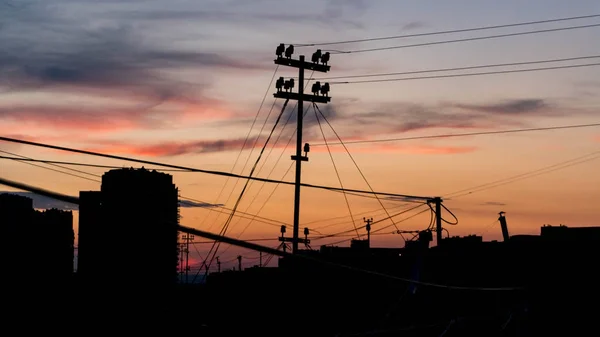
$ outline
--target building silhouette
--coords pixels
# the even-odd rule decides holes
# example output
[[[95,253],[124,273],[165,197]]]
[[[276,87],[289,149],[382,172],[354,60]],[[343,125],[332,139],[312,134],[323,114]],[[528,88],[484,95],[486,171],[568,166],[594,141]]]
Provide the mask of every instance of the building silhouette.
[[[178,192],[171,175],[143,169],[114,169],[103,174],[101,191],[81,191],[80,195],[78,275],[84,282],[129,287],[148,286],[163,287],[175,284],[177,280],[178,257],[177,244],[178,233],[177,228],[179,215]]]
[[[71,211],[67,211],[56,209],[50,209],[43,211],[35,211],[34,216],[34,224],[35,240],[32,240],[36,248],[31,250],[34,255],[28,262],[30,269],[42,275],[41,280],[46,280],[52,283],[63,283],[72,277],[74,269],[74,242],[73,215]]]
[[[108,274],[110,271],[111,254],[113,250],[107,250],[106,243],[109,242],[113,234],[105,224],[102,215],[101,207],[102,205],[101,199],[102,193],[99,191],[81,191],[79,195],[80,202],[79,209],[78,248],[77,257],[77,277],[82,280],[98,278]]]
[[[33,208],[33,200],[27,197],[8,193],[0,194],[0,227],[1,265],[4,281],[11,285],[20,287],[49,284],[63,284],[69,281],[73,275],[74,243],[73,221],[72,212],[55,209],[38,211]]]
[[[248,333],[248,328],[275,304],[285,303],[286,310],[270,310],[271,323],[254,327],[266,336],[268,331],[275,335],[294,326],[290,335],[357,336],[361,335],[384,336],[549,336],[559,332],[563,335],[575,335],[574,331],[593,326],[594,321],[587,318],[594,312],[587,312],[600,298],[597,285],[600,280],[595,265],[600,256],[600,227],[571,227],[561,226],[541,226],[539,235],[513,235],[502,241],[485,241],[478,235],[444,238],[442,244],[430,247],[431,233],[422,232],[417,240],[407,242],[403,248],[372,248],[363,240],[353,240],[349,247],[322,246],[317,250],[300,250],[298,258],[289,257],[280,258],[278,268],[249,268],[243,271],[214,273],[209,275],[204,301],[212,309],[208,315],[215,328],[231,334]],[[230,316],[234,316],[240,325],[230,325]],[[221,315],[227,310],[229,316]]]

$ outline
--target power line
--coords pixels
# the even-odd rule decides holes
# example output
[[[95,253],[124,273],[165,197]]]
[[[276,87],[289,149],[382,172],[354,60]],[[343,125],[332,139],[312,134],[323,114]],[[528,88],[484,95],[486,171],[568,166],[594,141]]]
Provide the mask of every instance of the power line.
[[[249,154],[242,168],[241,173],[243,173],[255,149],[258,142],[259,137],[262,133],[270,117],[274,107],[277,101],[273,101],[273,103],[267,115],[259,132],[257,137],[256,137],[252,146]],[[225,204],[229,203],[229,201],[234,192],[236,187],[240,181],[241,180],[236,180],[236,181],[226,200]],[[248,189],[252,186],[253,181],[251,180],[246,181],[249,182]],[[218,219],[218,216],[216,220],[215,218],[215,223]],[[272,136],[269,136],[269,140],[270,138]],[[267,142],[268,144],[268,139]]]
[[[567,58],[557,59],[551,59],[532,61],[528,61],[494,64],[489,64],[472,66],[448,68],[433,69],[419,70],[415,71],[395,72],[372,74],[353,75],[315,78],[311,78],[312,80],[319,81],[336,79],[353,78],[380,77],[384,76],[405,75],[420,74],[425,73],[440,72],[464,70],[468,70],[486,68],[526,65],[548,63],[571,61],[591,59],[600,58],[600,55],[594,55],[590,56],[584,56]]]
[[[246,176],[219,171],[216,171],[200,169],[151,161],[112,155],[89,151],[35,142],[0,136],[0,141],[12,142],[27,145],[40,147],[83,154],[133,162],[185,170],[193,172],[247,179],[251,179],[265,182],[285,184],[286,185],[295,185],[295,182],[280,181],[256,177]],[[344,189],[333,187],[302,183],[301,186],[313,188],[322,189],[333,191],[342,191],[369,194],[374,194],[387,196],[400,197],[421,200],[429,200],[433,197],[416,196],[382,192],[367,191],[352,189]]]
[[[465,133],[443,134],[407,137],[383,139],[348,141],[343,143],[345,144],[377,143],[382,142],[404,141],[411,140],[457,137],[472,136],[500,134],[515,133],[539,131],[545,131],[565,129],[583,128],[590,127],[596,127],[600,126],[600,123],[591,123],[587,124],[583,124],[559,126],[543,127],[533,128],[515,129],[475,132]],[[311,144],[311,146],[321,146],[326,145],[323,143],[319,143],[315,144]],[[341,143],[329,143],[329,145],[341,145]]]
[[[21,162],[21,163],[36,167],[45,169],[56,172],[75,177],[95,182],[100,183],[101,181],[97,179],[91,178],[76,174],[59,170],[44,166],[32,163],[27,161],[22,161],[30,158],[15,158],[7,157],[5,158],[10,159]],[[0,152],[4,152],[5,151],[0,151]]]
[[[245,246],[252,246],[253,248],[248,249],[254,249],[275,255],[286,256],[292,258],[296,258],[317,263],[323,263],[334,267],[343,268],[359,272],[378,276],[400,281],[426,286],[449,289],[450,290],[465,290],[488,291],[508,291],[523,290],[523,287],[482,287],[460,286],[451,285],[428,282],[399,277],[387,274],[354,267],[343,264],[328,261],[301,254],[295,255],[276,250],[277,249],[255,245],[251,243],[245,243]],[[185,228],[193,234],[201,236],[200,234],[213,237],[216,235],[189,228]]]
[[[6,153],[14,156],[18,156],[22,158],[7,158],[9,159],[13,159],[17,161],[21,161],[21,163],[26,164],[45,169],[72,176],[97,182],[102,182],[99,180],[93,179],[63,171],[44,166],[22,161],[23,160],[34,160],[34,159],[24,156],[6,151],[0,150],[0,152]],[[70,169],[78,172],[99,177],[101,177],[98,175],[83,171]],[[180,198],[201,202],[203,201],[191,198],[182,197]],[[237,214],[235,214],[235,209],[233,209],[230,218]],[[195,245],[194,248],[199,255],[201,255],[199,251]],[[71,168],[63,167],[58,165],[54,165],[62,168],[69,169]],[[207,269],[211,266],[209,265]],[[214,248],[214,241],[213,246]],[[274,225],[277,226],[279,225]],[[215,253],[216,255],[216,250]]]
[[[277,65],[270,80],[268,87],[264,94],[258,109],[251,126],[247,134],[230,172],[232,174],[242,153],[250,136],[251,132],[254,127],[272,84],[275,77],[278,71],[279,65]],[[217,203],[223,192],[226,186],[229,181],[230,177],[227,178],[220,191],[214,203]],[[229,201],[231,194],[237,185],[238,180],[237,180],[225,204]],[[201,226],[202,226],[210,214],[210,209],[209,211],[202,221]],[[242,173],[248,161],[247,159],[242,169]],[[273,105],[269,112],[269,116],[273,108]],[[248,159],[250,158],[251,154],[250,152]],[[218,220],[218,216],[215,220],[215,222]],[[262,128],[259,134],[262,132]],[[258,137],[255,139],[258,140]],[[254,148],[256,141],[253,147]],[[209,228],[213,226],[211,225]]]
[[[313,106],[315,107],[334,133],[354,164],[357,169],[365,182],[371,191],[374,191],[360,168],[356,162],[348,149],[345,145],[340,137],[331,124],[322,112],[316,103],[313,102]],[[375,196],[381,207],[385,210],[386,214],[394,226],[398,229],[394,221],[390,216],[387,210],[377,195],[375,193],[374,197]]]
[[[51,163],[47,163],[47,165],[48,165],[68,170],[74,172],[84,174],[95,177],[100,177],[100,175],[83,171],[81,170],[75,169],[68,167],[56,164]],[[1,153],[9,154],[10,155],[19,157],[25,159],[33,159],[19,154],[8,152],[9,151],[0,150]]]
[[[343,51],[335,50],[328,50],[331,52],[337,54],[353,54],[358,53],[379,51],[427,46],[445,44],[463,42],[481,40],[527,35],[560,31],[572,30],[579,29],[596,27],[600,26],[600,24],[589,24],[587,25],[573,26],[558,28],[547,29],[531,31],[511,33],[492,35],[477,37],[448,40],[430,42],[395,46],[381,47],[377,48],[361,49]]]
[[[259,209],[256,214],[258,215],[262,210],[267,203],[271,198],[279,185],[278,186],[278,183],[265,200],[263,204]],[[251,219],[237,236],[238,239],[242,236],[249,227],[253,220],[254,219]],[[284,174],[282,178],[282,179],[285,178],[294,165],[293,166],[294,163],[292,162]],[[286,227],[292,227],[294,226],[290,225],[286,224]],[[231,245],[224,251],[224,252],[228,250]]]
[[[15,156],[20,156],[20,158],[3,156],[0,156],[0,159],[6,159],[24,162],[55,163],[66,165],[71,165],[104,168],[110,168],[117,169],[122,168],[121,166],[107,165],[101,165],[62,161],[57,161],[37,159],[25,157],[18,154],[8,153]],[[257,221],[272,226],[279,227],[283,224],[287,227],[291,227],[291,225],[279,220],[272,219],[264,217],[258,215],[264,207],[266,203],[273,195],[276,189],[273,189],[261,207],[256,214],[240,211],[236,211],[236,213],[244,214],[249,216],[234,215],[239,218],[248,219],[252,221]],[[211,205],[209,202],[184,196],[180,196],[181,199],[193,201]],[[304,225],[336,219],[345,218],[345,216],[331,218],[313,221],[303,224]],[[211,210],[218,208],[231,211],[233,209],[217,204],[212,204]],[[342,191],[340,193],[348,194],[361,197],[370,197],[365,195]],[[163,171],[191,172],[187,170],[156,169]],[[286,177],[293,165],[292,163],[282,178],[281,181]],[[356,215],[371,213],[378,210],[368,211],[361,213]],[[229,214],[228,212],[220,211],[214,211],[224,214]],[[79,171],[83,173],[93,175],[91,172]],[[76,177],[86,179],[85,177],[80,177],[77,175],[71,175]],[[41,168],[48,169],[47,167],[41,166],[37,166]],[[332,224],[337,225],[345,223],[345,222]],[[330,227],[331,225],[320,227],[321,228]],[[60,173],[65,173],[58,170],[56,171]],[[99,180],[95,180],[93,181],[100,182]],[[402,207],[402,205],[396,207]]]
[[[259,175],[276,145],[283,134],[285,128],[289,123],[293,114],[290,112],[287,119],[269,151],[266,156],[262,164],[257,173]],[[297,130],[294,130],[287,143],[274,164],[266,178],[270,178],[276,167],[286,150],[294,136]],[[275,186],[263,203],[259,209],[256,214],[260,214],[260,213],[270,199],[274,194],[280,184],[276,184]],[[259,194],[264,189],[265,183],[263,183],[246,208],[246,212],[254,202]],[[284,180],[287,175],[293,166],[293,162],[285,172],[280,180]],[[241,237],[241,236],[249,227],[252,222],[251,220],[239,234],[237,238]],[[294,108],[290,111],[297,111],[298,102],[296,101]],[[305,89],[309,86],[310,80],[305,83]],[[305,117],[308,111],[308,107],[302,116]],[[314,75],[314,71],[312,71],[310,76]],[[253,180],[250,184],[249,188],[252,186]],[[273,105],[272,109],[275,103],[275,101]],[[234,226],[238,223],[236,222]]]
[[[249,174],[250,178],[253,175],[256,168],[280,120],[289,101],[287,99],[282,107],[278,117],[274,124],[272,129],[261,150],[258,157],[255,162]],[[245,183],[243,188],[237,200],[229,217],[226,222],[223,226],[221,230],[220,235],[225,235],[228,228],[238,207],[251,180],[249,178]],[[208,264],[209,269],[221,245],[221,241],[215,241],[216,249],[214,244],[206,257],[210,256],[211,252],[215,247],[213,255]]]
[[[393,226],[389,225],[379,229],[375,231],[371,232],[371,235],[383,235],[400,234],[402,233],[407,234],[411,233],[416,234],[420,232],[420,230],[406,231],[397,230],[391,233],[380,233],[380,232]],[[403,222],[413,218],[431,209],[425,209],[408,217],[400,220],[397,223]],[[345,239],[325,244],[326,245],[332,245],[341,243],[346,242],[352,240],[351,238],[349,239]],[[416,207],[394,215],[392,216],[396,216],[419,207]],[[337,233],[329,237],[334,237],[345,236]]]
[[[294,130],[282,152],[280,154],[276,162],[267,177],[268,178],[270,177],[275,167],[282,157],[294,136],[297,130]],[[366,195],[355,193],[350,192],[346,190],[338,191],[337,190],[333,192],[343,193],[343,194],[356,196],[364,198],[369,198],[378,199],[374,196]],[[260,212],[275,192],[280,183],[277,183],[274,188],[264,202],[256,214],[260,214]],[[284,174],[280,180],[283,180],[288,173],[291,169],[294,163],[291,163],[287,170]],[[336,219],[346,217],[344,216],[342,217],[338,217],[310,222],[311,223],[324,221]],[[278,141],[283,132],[283,129],[279,134],[279,135],[274,144],[275,145]],[[286,122],[283,127],[284,129],[290,119],[292,115],[290,114]],[[403,200],[403,202],[418,202],[420,201],[410,200]],[[308,111],[308,106],[304,113],[304,117],[306,116]],[[270,153],[270,151],[267,155],[267,159]],[[244,230],[239,235],[246,231]],[[309,82],[307,82],[306,87]],[[389,201],[394,201],[393,199]],[[363,214],[362,212],[358,214]],[[372,212],[370,211],[365,213]],[[274,148],[273,146],[271,150]],[[305,225],[309,223],[303,224]],[[403,205],[399,206],[402,207]]]
[[[423,210],[405,218],[400,220],[395,223],[400,223],[406,221],[415,217],[429,210],[429,208]],[[337,233],[328,235],[327,235],[314,239],[314,240],[332,237],[338,237],[341,235],[349,233],[347,231]],[[423,206],[424,204],[417,206],[392,215],[394,217],[411,211]],[[380,232],[393,226],[394,225],[388,225],[371,232],[371,235],[380,234]],[[345,239],[338,241],[332,242],[325,245],[331,245],[346,242],[352,240],[351,239]],[[393,234],[408,233],[415,233],[420,231],[406,231],[396,230]],[[383,219],[376,222],[378,223],[383,221],[387,219]],[[391,234],[390,232],[386,234]]]
[[[281,227],[279,226],[284,225],[287,227],[291,227],[291,225],[279,220],[272,219],[257,215],[258,214],[247,213],[249,212],[236,211],[236,213],[244,214],[260,220],[255,220],[257,221],[265,223],[274,226]],[[206,203],[204,201],[192,198],[181,196],[182,199],[184,199],[197,202]],[[224,206],[218,205],[214,207],[217,208],[222,208],[222,209],[231,211],[232,209]],[[265,222],[265,221],[269,221],[270,222]]]
[[[600,63],[590,63],[588,64],[569,65],[561,66],[547,67],[523,69],[482,72],[475,73],[459,74],[438,75],[413,77],[401,78],[385,79],[371,80],[349,81],[337,82],[330,82],[330,84],[351,84],[370,83],[385,82],[408,81],[412,80],[435,79],[445,78],[464,77],[488,75],[515,73],[529,72],[553,70],[598,66]]]
[[[266,162],[282,135],[286,127],[289,123],[291,119],[293,110],[299,113],[297,109],[298,102],[296,102],[277,137],[273,143],[273,145],[267,154],[264,161],[258,171],[257,176],[261,172]],[[287,143],[267,176],[267,180],[271,176],[286,150],[290,144],[297,130],[294,130]],[[262,211],[276,191],[280,184],[278,182],[271,191],[267,198],[263,202],[256,214],[258,214]],[[254,196],[245,210],[248,210],[264,187],[264,181],[259,190]],[[238,239],[244,234],[253,221],[251,219],[237,236]],[[284,180],[294,165],[292,162],[280,180]],[[304,86],[306,90],[310,82],[309,79]],[[308,111],[308,106],[303,114],[303,118],[305,117]],[[230,244],[222,253],[226,252],[231,246]],[[311,73],[310,78],[314,73],[314,69]],[[249,185],[252,186],[253,180]],[[238,223],[236,222],[234,226]],[[275,102],[273,104],[274,107]]]
[[[257,239],[246,239],[243,241],[250,242],[271,241],[278,241],[278,238],[259,238]],[[215,241],[195,241],[193,242],[189,242],[192,244],[211,244]]]
[[[265,157],[265,159],[260,166],[256,175],[258,176],[264,167],[268,159],[280,137],[283,132],[283,130],[289,121],[291,116],[291,112],[282,129],[269,151]],[[246,207],[246,211],[248,211],[256,199],[263,189],[266,183],[263,183],[252,199]],[[269,179],[276,166],[274,165],[271,170],[267,176]],[[251,181],[248,188],[252,188],[254,181]],[[274,101],[271,109],[273,108],[276,102]],[[267,201],[260,209],[262,210]],[[285,174],[281,179],[282,181],[285,177]],[[244,229],[240,235],[246,230]],[[237,221],[234,225],[237,225]],[[274,188],[276,189],[278,185]],[[246,227],[250,224],[250,222]],[[287,170],[286,173],[287,176]],[[270,116],[270,111],[269,114]]]
[[[40,162],[44,163],[49,162],[44,160],[39,160],[22,156],[23,158],[0,156],[0,159],[8,159],[13,160],[38,167],[39,168],[45,169],[68,175],[83,179],[89,180],[100,183],[102,181],[98,180],[89,178],[54,169],[40,165],[31,164],[27,162]],[[272,219],[268,218],[245,212],[238,211],[237,213],[245,214],[254,217],[251,219],[258,218],[260,219],[256,221],[277,227],[284,225],[287,227],[291,227],[292,226],[282,221]],[[183,196],[179,197],[183,199],[203,203],[208,205],[212,205],[211,204],[201,200]],[[213,209],[214,208],[221,208],[227,210],[232,210],[224,206],[218,205],[214,205]],[[95,174],[83,171],[77,171],[79,172],[91,175]],[[66,162],[61,162],[67,165],[71,165],[74,163]],[[235,215],[242,218],[250,218],[245,216]],[[86,166],[88,165],[97,166],[92,164],[80,164]],[[15,156],[21,156],[21,155],[9,153]],[[226,212],[220,211],[215,211],[218,212],[224,213]],[[7,152],[1,150],[0,152]],[[95,175],[96,176],[100,177],[100,175]]]
[[[226,238],[230,241],[245,248],[257,250],[270,254],[292,258],[320,264],[325,264],[333,267],[347,269],[353,271],[398,281],[437,288],[441,288],[451,290],[489,291],[511,291],[524,290],[524,287],[488,287],[462,286],[443,284],[423,281],[395,276],[384,273],[369,270],[329,261],[302,254],[297,254],[293,255],[290,253],[280,251],[274,248],[270,248],[265,246],[260,246],[249,242]],[[209,233],[191,228],[184,228],[186,232],[190,232],[190,234],[218,239],[218,235]]]
[[[300,254],[295,255],[272,248],[212,233],[189,227],[179,225],[178,229],[182,232],[209,239],[222,241],[231,244],[244,248],[275,255],[307,260],[319,263],[325,263],[332,266],[350,269],[356,271],[370,274],[406,282],[435,287],[458,290],[502,291],[513,290],[520,290],[524,288],[520,287],[498,288],[471,287],[447,285],[408,279],[371,271],[341,264],[327,261]],[[0,178],[0,183],[10,186],[36,192],[56,199],[70,202],[75,204],[79,204],[79,198],[72,197],[30,186],[20,183]]]
[[[371,223],[371,225],[376,224],[389,219],[392,217],[395,217],[411,211],[426,205],[425,203],[424,203],[399,212],[390,216]],[[326,238],[335,237],[341,234],[345,234],[350,233],[354,231],[354,229],[350,230],[347,230],[331,234],[325,234],[314,239],[312,240],[318,240]],[[366,228],[366,224],[362,226],[358,227],[358,229]],[[375,231],[371,231],[374,232],[378,232],[379,230]],[[391,226],[393,225],[388,225]]]
[[[408,217],[401,220],[402,221],[406,221],[419,215],[427,211],[428,209],[425,209]],[[389,226],[385,226],[371,232],[373,233],[377,233],[391,227],[391,225],[387,225]],[[430,211],[432,209],[430,208],[429,208]]]
[[[456,198],[500,186],[517,181],[533,177],[552,172],[569,167],[595,160],[600,158],[600,151],[596,151],[580,157],[565,161],[542,168],[495,181],[470,188],[461,190],[448,194],[443,198]]]
[[[326,146],[336,174],[338,180],[342,189],[344,188],[341,178],[336,165],[332,154],[324,133],[319,117],[315,108],[316,104],[313,104],[313,108],[315,115],[317,121]],[[360,235],[356,226],[350,205],[346,193],[343,194],[352,222],[354,228],[357,236],[360,240]]]
[[[94,164],[73,162],[48,160],[33,159],[16,155],[21,157],[19,158],[10,157],[4,156],[0,156],[0,159],[17,159],[20,161],[24,161],[39,162],[49,164],[56,164],[77,166],[81,166],[98,168],[113,169],[118,169],[125,168],[125,166],[105,165]],[[194,172],[189,170],[175,169],[151,168],[145,168],[148,170],[152,170],[168,172]],[[0,151],[1,152],[8,153],[5,151]]]
[[[439,31],[404,35],[400,35],[381,37],[359,39],[328,42],[314,43],[296,44],[297,47],[319,46],[326,45],[331,45],[366,42],[385,40],[406,38],[428,36],[446,34],[485,30],[530,25],[547,23],[583,19],[600,17],[600,14],[594,14],[592,15],[578,16],[534,21],[488,26],[477,27],[462,29]]]
[[[317,227],[312,229],[313,231],[317,231],[322,229],[336,226],[349,223],[345,219],[344,221],[332,223]],[[308,223],[303,224],[303,226],[307,226],[309,224],[317,223],[332,220],[347,218],[346,214],[345,216],[340,216],[327,219],[320,220],[316,220]],[[377,215],[382,212],[385,213],[384,211],[378,208],[378,209],[358,213],[354,214],[357,216],[360,215],[376,213]],[[389,210],[396,210],[394,209],[402,208],[406,206],[405,204],[404,204],[393,207],[390,207]],[[361,220],[361,217],[357,217],[356,220]]]
[[[341,190],[331,190],[330,191],[338,193],[345,193],[345,194],[359,197],[363,198],[376,199],[379,197],[372,195],[367,195],[356,193],[354,193],[347,189]],[[397,197],[391,197],[386,199],[386,201],[391,202],[416,203],[421,203],[421,202],[426,199],[413,199],[399,200],[393,199]]]

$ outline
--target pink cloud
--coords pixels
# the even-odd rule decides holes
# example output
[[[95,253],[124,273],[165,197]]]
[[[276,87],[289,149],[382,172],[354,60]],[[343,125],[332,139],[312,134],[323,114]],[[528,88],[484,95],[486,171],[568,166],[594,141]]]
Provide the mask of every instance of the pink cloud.
[[[102,107],[55,106],[47,105],[27,105],[15,107],[0,107],[0,120],[9,123],[19,123],[20,127],[45,130],[59,130],[81,131],[99,133],[126,130],[151,129],[183,122],[187,123],[195,120],[211,120],[230,117],[234,114],[220,101],[211,99],[201,103],[181,102],[176,102],[172,109],[153,107],[126,108]]]
[[[116,154],[137,155],[154,157],[169,156],[173,156],[191,153],[206,153],[219,152],[231,150],[239,150],[244,143],[244,139],[232,139],[228,140],[219,140],[166,142],[154,144],[124,144],[120,142],[105,141],[94,147],[86,148],[87,151]],[[255,143],[253,139],[249,139],[246,145]],[[259,141],[256,145],[259,146]]]
[[[461,154],[473,152],[477,150],[477,147],[473,146],[433,146],[431,145],[425,146],[412,146],[401,149],[400,148],[400,152],[404,152],[414,154]]]
[[[98,142],[96,146],[86,148],[86,150],[96,152],[129,155],[135,155],[155,157],[168,156],[174,156],[191,153],[210,153],[237,150],[241,149],[244,143],[244,139],[226,139],[224,140],[182,141],[167,142],[152,144],[123,144],[123,142],[109,141]],[[478,147],[470,146],[455,146],[417,145],[379,144],[375,145],[356,147],[348,147],[350,153],[397,153],[420,154],[461,154],[476,151]],[[327,153],[327,147],[323,145],[311,147],[311,152],[318,153]],[[333,152],[347,152],[341,145],[331,145],[329,149]],[[249,139],[244,147],[248,149],[255,143],[255,139]],[[256,147],[261,148],[264,143],[264,139],[259,139],[256,143]],[[280,148],[284,147],[283,143],[276,147]],[[290,146],[288,150],[293,151],[293,147]]]

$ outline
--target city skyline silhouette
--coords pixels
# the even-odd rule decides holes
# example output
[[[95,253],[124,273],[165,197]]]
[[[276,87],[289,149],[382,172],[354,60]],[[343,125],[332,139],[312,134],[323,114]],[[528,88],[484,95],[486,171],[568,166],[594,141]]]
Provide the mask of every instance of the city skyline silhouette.
[[[157,1],[91,2],[83,0],[51,0],[47,2],[0,1],[0,204],[3,278],[10,312],[5,321],[17,322],[28,314],[58,324],[73,320],[84,326],[139,326],[152,322],[157,326],[194,325],[206,335],[309,335],[530,336],[560,333],[571,335],[589,325],[584,308],[596,298],[594,268],[599,233],[598,208],[600,177],[596,172],[600,141],[598,105],[600,54],[596,42],[600,26],[600,4],[591,0],[573,2],[519,1],[433,4],[415,1],[308,0],[302,3],[287,1]],[[90,314],[103,307],[102,315]]]

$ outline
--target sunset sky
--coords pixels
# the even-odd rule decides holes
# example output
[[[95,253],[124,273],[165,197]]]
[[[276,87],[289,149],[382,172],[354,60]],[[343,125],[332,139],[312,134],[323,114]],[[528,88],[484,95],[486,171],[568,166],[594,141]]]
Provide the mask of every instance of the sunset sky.
[[[311,0],[303,1],[260,0],[200,1],[27,0],[0,2],[0,135],[204,169],[248,174],[284,102],[279,99],[272,110],[275,47],[280,43],[316,43],[422,33],[577,16],[600,14],[600,2],[592,0],[480,1]],[[538,234],[540,225],[598,226],[599,175],[600,127],[561,130],[346,145],[373,190],[392,193],[444,197],[463,190],[472,194],[447,198],[444,204],[459,218],[458,226],[446,226],[452,235],[480,234],[487,240],[501,239],[497,213],[505,210],[511,234]],[[595,123],[600,123],[600,67],[578,68],[496,75],[370,83],[333,84],[377,78],[331,79],[331,103],[319,106],[343,140],[366,140]],[[600,55],[600,26],[564,31],[408,48],[331,55],[329,74],[314,73],[315,78],[436,69]],[[301,222],[325,235],[354,228],[342,193],[303,188]],[[101,184],[4,159],[0,164],[0,177],[76,196],[80,190],[98,190]],[[323,46],[322,50],[359,50],[600,23],[600,17],[577,20],[462,33]],[[293,182],[294,170],[283,176],[292,163],[295,139],[286,147],[296,123],[291,100],[254,175]],[[293,220],[293,186],[278,186],[269,199],[275,185],[252,182],[237,210],[291,224]],[[173,173],[182,196],[233,207],[245,181],[197,173]],[[305,120],[304,140],[313,145],[302,170],[303,182],[338,187],[339,182],[312,109]],[[0,142],[0,150],[34,158],[122,166],[139,166],[132,163],[72,154]],[[218,232],[228,216],[202,207],[184,207],[182,225]],[[226,235],[248,239],[279,237],[279,225],[241,219],[233,221]],[[335,163],[345,188],[370,189],[342,146],[331,145]],[[386,216],[376,199],[347,196],[358,227],[364,215],[379,220]],[[490,188],[473,188],[588,155],[589,161]],[[598,59],[451,72],[461,73],[598,63]],[[424,229],[430,224],[428,211],[397,225],[404,230]],[[400,235],[374,235],[374,246],[404,246]],[[412,206],[401,200],[383,200],[391,215]],[[233,259],[239,253],[253,258],[258,254],[233,248],[220,255],[223,261]],[[302,53],[309,59],[317,47],[296,47],[295,59]],[[295,68],[279,67],[275,76],[298,76]],[[335,237],[312,242],[314,247],[351,237]],[[338,142],[326,123],[322,125],[328,142]],[[102,175],[102,168],[77,168]],[[403,76],[407,77],[451,74],[447,72]],[[423,208],[393,218],[397,222]],[[373,225],[373,230],[392,224],[386,221]],[[205,253],[211,245],[198,244],[198,250]],[[264,94],[268,95],[252,128]],[[248,142],[234,167],[248,133]],[[282,133],[282,127],[291,112],[292,117]],[[260,244],[278,246],[276,240]],[[193,262],[200,259],[194,249]]]

